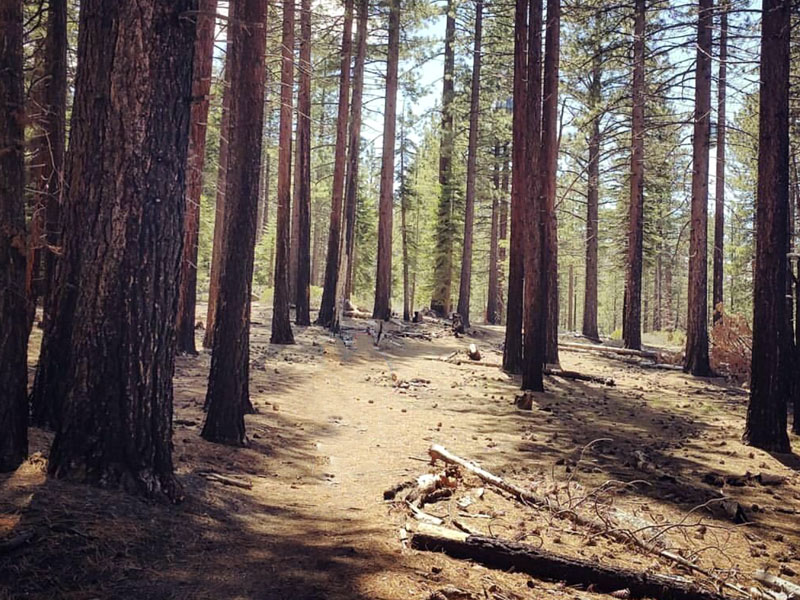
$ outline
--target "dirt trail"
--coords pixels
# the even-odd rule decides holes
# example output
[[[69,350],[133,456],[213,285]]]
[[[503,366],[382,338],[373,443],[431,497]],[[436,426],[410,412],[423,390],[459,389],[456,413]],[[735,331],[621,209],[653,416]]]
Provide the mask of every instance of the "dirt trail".
[[[456,339],[438,323],[417,328],[432,335],[432,341],[386,336],[376,348],[369,321],[347,321],[343,341],[316,327],[297,329],[295,346],[269,345],[269,312],[256,306],[252,335],[251,395],[258,414],[246,417],[250,446],[241,450],[210,444],[200,438],[209,354],[179,358],[176,377],[175,463],[186,490],[187,500],[176,508],[156,505],[116,492],[48,480],[43,475],[50,434],[32,429],[32,458],[18,473],[0,478],[0,539],[24,530],[36,535],[26,546],[0,557],[0,598],[151,598],[376,599],[427,598],[431,592],[452,584],[487,598],[595,598],[593,594],[403,548],[397,535],[406,518],[403,512],[382,501],[383,489],[427,471],[426,450],[435,441],[521,483],[574,479],[591,488],[611,479],[651,481],[618,501],[655,522],[672,522],[719,492],[718,482],[746,508],[753,525],[743,534],[721,516],[708,515],[709,524],[725,530],[724,541],[697,540],[698,546],[725,545],[709,558],[722,569],[734,563],[744,570],[767,566],[785,573],[800,572],[800,536],[792,510],[800,511],[800,481],[796,456],[773,457],[738,443],[746,397],[720,380],[691,379],[680,373],[647,370],[609,358],[583,353],[562,352],[563,367],[617,379],[615,388],[551,378],[532,411],[520,411],[512,404],[519,382],[496,369],[447,363],[436,360],[476,342],[487,361],[497,361],[502,328],[476,328],[476,336]],[[539,536],[546,547],[596,560],[612,561],[639,568],[667,568],[629,549],[587,544],[584,533],[556,526],[488,492],[483,511],[492,514],[493,534]],[[770,472],[788,478],[780,486],[730,485],[724,479],[749,473]],[[252,490],[228,486],[204,477],[207,470],[253,482]],[[581,450],[597,437],[614,440],[588,452],[578,465]],[[636,451],[646,453],[646,464],[637,464]]]

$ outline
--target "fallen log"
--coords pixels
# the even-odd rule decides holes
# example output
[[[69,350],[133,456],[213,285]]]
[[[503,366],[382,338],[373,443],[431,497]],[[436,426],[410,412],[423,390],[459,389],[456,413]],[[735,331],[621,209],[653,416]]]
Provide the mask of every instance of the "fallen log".
[[[757,570],[754,574],[754,579],[775,591],[784,593],[788,595],[792,598],[800,598],[800,585],[795,584],[792,582],[769,573],[763,570]]]
[[[207,471],[199,473],[201,476],[210,481],[214,481],[226,485],[248,490],[253,488],[253,483],[248,480],[241,480],[230,477],[214,472]]]
[[[558,346],[571,350],[591,352],[607,352],[617,354],[624,356],[634,356],[642,358],[647,358],[659,362],[660,356],[658,352],[642,350],[638,350],[595,344],[585,344],[565,342],[560,342]]]
[[[611,593],[623,589],[629,590],[631,598],[654,598],[658,600],[725,600],[724,596],[700,588],[691,582],[681,578],[634,571],[630,569],[606,566],[585,560],[565,556],[538,549],[533,546],[512,541],[467,533],[433,525],[421,524],[411,536],[411,547],[417,550],[443,552],[454,558],[474,560],[490,567],[521,572],[544,580],[562,581],[569,585],[592,586],[594,590]]]
[[[473,361],[481,361],[481,354],[476,345],[473,343],[469,345],[467,353],[468,357]]]
[[[546,375],[569,379],[597,383],[612,387],[615,386],[615,382],[613,378],[610,378],[585,374],[579,372],[567,370],[546,368],[543,372]]]

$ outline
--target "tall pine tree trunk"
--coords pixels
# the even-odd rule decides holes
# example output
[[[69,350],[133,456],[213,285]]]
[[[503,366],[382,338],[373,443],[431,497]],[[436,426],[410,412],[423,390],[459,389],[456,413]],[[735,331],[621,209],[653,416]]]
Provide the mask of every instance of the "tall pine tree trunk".
[[[541,165],[543,207],[545,223],[545,241],[544,264],[547,277],[547,294],[546,361],[550,364],[559,365],[558,344],[559,303],[558,278],[558,237],[555,203],[559,137],[558,108],[560,40],[560,0],[547,0],[547,22],[545,44],[543,99],[542,120],[542,136]]]
[[[713,305],[713,322],[716,323],[722,316],[721,308],[724,302],[723,289],[724,274],[723,270],[724,252],[724,220],[725,198],[725,172],[726,160],[725,156],[726,118],[727,41],[727,0],[722,0],[720,7],[719,71],[718,80],[717,138],[716,161],[715,204],[712,301]]]
[[[631,162],[630,191],[628,213],[627,269],[624,296],[623,332],[624,346],[630,349],[641,349],[641,307],[643,259],[644,185],[644,107],[645,81],[645,31],[646,9],[645,0],[635,0],[633,49],[634,55],[632,93],[633,99],[631,141]]]
[[[790,444],[786,429],[787,424],[786,403],[790,387],[792,365],[789,353],[791,333],[787,329],[785,290],[786,286],[788,237],[787,224],[789,205],[789,126],[790,0],[764,0],[762,14],[758,173],[756,229],[756,251],[751,388],[744,439],[745,443],[773,452],[790,452]]]
[[[455,0],[448,0],[446,8],[446,20],[442,101],[441,139],[440,146],[439,171],[440,195],[438,209],[435,239],[433,285],[431,308],[438,316],[447,317],[451,311],[451,300],[453,248],[455,233],[453,215],[453,209],[456,185],[452,176],[452,167],[455,137],[454,120],[454,97],[455,61],[454,54],[455,32]]]
[[[493,168],[492,184],[493,188],[491,216],[490,239],[489,268],[486,313],[486,323],[495,325],[500,323],[498,302],[499,292],[499,239],[500,209],[500,144],[495,141],[493,153]]]
[[[515,5],[514,28],[514,63],[512,133],[511,203],[510,218],[511,231],[508,284],[507,312],[503,359],[503,369],[510,373],[520,373],[522,369],[522,343],[524,263],[526,170],[525,163],[527,157],[526,120],[529,114],[526,110],[527,86],[528,33],[527,18],[528,4],[523,0],[517,0]]]
[[[31,184],[35,191],[34,211],[32,216],[26,277],[26,293],[29,304],[29,323],[33,322],[38,296],[43,296],[43,315],[47,319],[60,238],[60,217],[63,188],[63,171],[66,140],[67,50],[67,0],[47,0],[47,19],[43,58],[43,75],[39,85],[37,105],[40,112],[36,120],[35,157],[30,169]]]
[[[62,409],[48,467],[51,476],[128,490],[177,502],[183,495],[173,472],[171,434],[176,313],[183,227],[186,159],[189,133],[192,66],[196,24],[183,15],[197,11],[196,0],[142,0],[134,5],[108,0],[84,0],[81,4],[78,62],[67,165],[63,256],[59,264],[52,324],[45,332],[34,394],[54,397]]]
[[[25,286],[26,250],[24,207],[24,126],[23,21],[22,0],[6,0],[0,8],[0,125],[0,366],[0,472],[15,470],[27,456],[27,339]]]
[[[310,325],[310,290],[311,164],[311,29],[311,13],[310,0],[302,0],[300,21],[299,78],[297,127],[296,133],[297,157],[295,168],[295,190],[293,206],[293,217],[297,216],[293,229],[296,233],[290,251],[296,261],[294,271],[294,299],[296,310],[296,324],[300,326]]]
[[[245,443],[244,414],[252,408],[249,398],[249,356],[250,306],[258,211],[263,127],[267,0],[237,0],[233,5],[233,17],[229,27],[236,40],[230,60],[231,74],[231,93],[226,205],[223,234],[226,241],[221,259],[220,287],[213,339],[212,356],[206,400],[207,416],[201,435],[205,440],[239,446]]]
[[[393,203],[394,163],[396,119],[396,103],[398,83],[400,18],[400,0],[391,0],[389,9],[387,69],[384,114],[383,148],[381,165],[376,283],[373,318],[388,320],[391,316],[392,243]]]
[[[211,348],[213,340],[215,314],[219,289],[220,266],[224,242],[223,234],[226,191],[227,164],[228,162],[231,94],[231,79],[230,57],[233,53],[233,48],[235,40],[229,27],[226,42],[226,61],[224,73],[224,79],[218,162],[218,172],[216,184],[215,213],[209,283],[206,327],[203,342],[204,348]]]
[[[195,323],[200,202],[202,193],[205,156],[205,143],[211,83],[217,0],[199,0],[199,13],[197,17],[197,39],[195,43],[192,90],[192,106],[187,168],[185,225],[178,307],[177,332],[177,352],[196,354],[195,341]]]
[[[483,0],[476,0],[476,9],[470,106],[468,144],[467,171],[464,234],[462,254],[459,296],[457,311],[461,316],[465,326],[470,327],[470,302],[472,278],[472,263],[475,198],[480,100],[481,46],[483,7]]]
[[[592,340],[599,341],[597,314],[598,310],[598,272],[599,220],[599,189],[601,136],[600,125],[600,115],[596,113],[591,122],[588,146],[589,155],[587,170],[588,177],[587,188],[587,209],[585,251],[585,278],[584,301],[582,331],[583,335]],[[602,56],[598,53],[593,63],[590,93],[593,109],[597,109],[601,100],[600,96]]]
[[[546,359],[547,297],[547,262],[545,257],[546,229],[546,218],[545,203],[541,193],[548,177],[543,168],[548,166],[543,158],[542,153],[547,151],[543,135],[542,110],[543,106],[541,41],[542,31],[542,0],[530,0],[529,5],[529,22],[526,72],[527,88],[522,106],[527,115],[523,123],[526,153],[525,162],[514,166],[523,171],[519,176],[523,206],[522,214],[525,220],[524,251],[524,312],[523,390],[543,391],[543,367]],[[552,50],[550,39],[548,35],[548,51]]]
[[[294,340],[290,320],[290,303],[288,281],[291,191],[292,133],[294,50],[294,0],[283,0],[281,59],[281,85],[277,192],[276,196],[277,208],[275,244],[274,286],[271,343],[280,344],[293,344]]]
[[[710,122],[711,98],[711,66],[713,7],[712,0],[699,0],[698,41],[695,80],[695,92],[692,193],[690,235],[687,313],[687,332],[684,371],[698,376],[710,376],[707,303],[707,241]]]
[[[405,123],[401,124],[400,157],[400,192],[401,226],[402,264],[403,280],[403,320],[407,322],[411,320],[410,287],[410,268],[408,220],[408,216],[409,190],[406,183],[406,178],[405,155],[406,150],[405,129]]]
[[[317,323],[325,327],[337,328],[338,303],[341,299],[337,297],[341,264],[343,207],[344,197],[344,182],[347,159],[347,141],[351,72],[353,0],[345,0],[345,11],[340,60],[339,94],[336,127],[335,148],[330,221],[323,292]]]
[[[368,0],[358,0],[358,10],[356,40],[356,53],[353,71],[353,87],[350,111],[350,125],[348,145],[348,160],[345,187],[345,259],[346,267],[344,293],[344,298],[350,299],[353,291],[353,280],[355,257],[355,234],[359,180],[358,175],[359,167],[364,79],[368,36],[367,28],[369,5]]]

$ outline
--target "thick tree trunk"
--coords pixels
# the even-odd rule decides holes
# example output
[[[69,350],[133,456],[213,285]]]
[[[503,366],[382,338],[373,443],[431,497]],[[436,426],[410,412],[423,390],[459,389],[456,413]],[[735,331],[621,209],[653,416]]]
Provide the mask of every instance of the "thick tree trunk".
[[[546,363],[553,365],[559,365],[558,344],[559,302],[558,279],[558,232],[555,205],[559,137],[558,104],[560,41],[560,0],[547,0],[547,21],[545,45],[542,125],[541,175],[542,179],[541,198],[545,231],[545,250],[543,256],[543,263],[547,279],[547,290]]]
[[[547,264],[545,253],[547,218],[545,201],[542,192],[549,174],[545,169],[550,167],[543,159],[543,153],[548,151],[543,134],[542,110],[543,106],[541,38],[542,34],[542,0],[531,0],[528,4],[528,42],[526,71],[527,89],[521,107],[527,115],[523,123],[526,153],[525,162],[513,166],[522,170],[518,177],[522,191],[523,215],[525,225],[524,244],[524,337],[522,390],[543,391],[543,368],[546,361],[546,340],[548,295]],[[552,53],[552,41],[548,35],[547,50]],[[524,18],[522,9],[518,8],[516,14]]]
[[[523,367],[522,354],[523,294],[525,238],[526,172],[524,167],[527,156],[526,120],[531,113],[526,110],[527,96],[528,29],[527,22],[528,4],[523,0],[517,0],[515,7],[514,28],[514,64],[512,130],[511,206],[511,221],[507,311],[503,361],[503,369],[510,373],[520,373]]]
[[[177,335],[177,352],[195,354],[195,323],[200,202],[202,193],[207,119],[209,110],[217,0],[199,0],[199,13],[197,17],[197,38],[195,45],[193,73],[191,121],[186,178],[185,225],[178,304]]]
[[[392,0],[390,6],[388,33],[388,46],[383,142],[380,184],[377,264],[375,298],[372,318],[388,320],[391,316],[392,245],[394,162],[396,119],[396,104],[398,81],[400,19],[400,0]]]
[[[52,476],[110,487],[118,487],[175,502],[181,498],[181,488],[174,476],[171,452],[172,380],[174,369],[176,312],[184,213],[185,174],[189,133],[192,68],[196,24],[183,16],[198,9],[196,0],[142,0],[134,6],[110,0],[84,0],[81,5],[78,63],[67,166],[63,256],[59,263],[53,318],[45,332],[34,394],[60,404],[61,416],[47,467]]]
[[[347,267],[345,277],[344,298],[350,299],[353,292],[353,281],[355,258],[355,234],[359,180],[358,176],[359,168],[364,77],[367,49],[368,33],[367,29],[369,6],[368,0],[358,0],[358,8],[356,42],[356,53],[353,71],[353,86],[350,113],[350,125],[348,145],[348,161],[345,186],[345,254]]]
[[[451,300],[453,249],[455,233],[453,213],[456,185],[452,177],[452,165],[455,139],[454,118],[454,104],[455,94],[454,90],[455,68],[454,48],[455,38],[455,0],[448,0],[446,8],[446,20],[442,101],[441,139],[440,146],[439,171],[440,195],[438,209],[435,239],[433,285],[431,308],[438,316],[447,317],[451,312]]]
[[[34,210],[31,221],[26,279],[26,294],[29,305],[29,326],[33,322],[38,296],[43,296],[43,316],[47,320],[60,239],[60,218],[63,183],[63,170],[66,140],[67,52],[67,0],[48,0],[47,5],[47,20],[43,60],[43,71],[37,103],[39,113],[35,119],[36,123],[34,161],[30,168],[31,185],[35,190]]]
[[[0,8],[0,86],[0,365],[0,463],[0,472],[15,470],[27,456],[27,338],[25,289],[26,247],[24,209],[24,130],[23,13],[21,0],[7,0]]]
[[[758,175],[756,230],[756,257],[754,291],[753,339],[750,400],[744,437],[745,443],[773,452],[790,452],[790,444],[787,432],[786,399],[789,393],[792,366],[789,354],[791,332],[787,331],[786,322],[787,225],[789,202],[789,68],[790,0],[764,0],[762,18]]]
[[[499,235],[500,213],[500,145],[495,142],[494,149],[493,178],[492,176],[493,187],[491,217],[489,264],[486,313],[486,323],[495,325],[500,323],[498,300],[500,292],[499,281]]]
[[[726,121],[726,86],[727,64],[727,0],[722,0],[720,7],[720,28],[719,51],[717,129],[715,200],[713,267],[713,287],[712,291],[713,319],[715,325],[722,316],[721,309],[724,301],[723,288],[724,274],[723,270],[724,256],[725,169],[726,163],[725,153]]]
[[[712,0],[699,0],[697,61],[695,79],[695,100],[693,146],[693,165],[687,311],[687,332],[684,371],[699,376],[711,375],[709,359],[707,279],[707,250],[708,192],[710,127],[711,93],[711,66],[713,7]]]
[[[249,397],[249,357],[250,305],[258,208],[263,126],[267,0],[238,0],[232,5],[234,17],[229,25],[236,40],[230,60],[231,72],[231,110],[225,217],[223,234],[226,241],[221,259],[220,287],[213,339],[212,356],[206,400],[207,416],[201,435],[205,440],[239,446],[245,443],[244,414],[252,409]]]
[[[623,338],[625,347],[631,349],[641,349],[641,304],[642,288],[644,197],[643,193],[644,181],[644,111],[645,77],[645,36],[646,0],[635,0],[634,19],[634,55],[632,93],[633,97],[631,143],[631,164],[630,191],[628,213],[628,237],[625,292],[624,291]]]
[[[226,44],[226,63],[224,73],[224,79],[218,162],[218,171],[216,185],[214,229],[212,244],[212,253],[210,269],[206,326],[203,342],[204,348],[211,348],[213,340],[215,314],[219,289],[220,266],[224,243],[223,237],[226,190],[227,165],[228,161],[231,94],[231,71],[229,59],[232,54],[235,41],[230,29],[228,29]]]
[[[290,302],[288,284],[291,189],[292,135],[294,49],[294,32],[295,20],[294,0],[283,0],[282,40],[281,45],[281,85],[277,193],[277,214],[275,244],[274,286],[271,343],[280,344],[293,344],[294,340],[290,320]]]
[[[470,326],[470,307],[472,276],[472,262],[475,197],[480,98],[481,48],[483,5],[483,0],[476,0],[476,9],[470,106],[468,144],[467,171],[464,230],[459,295],[457,310],[466,328]]]
[[[310,232],[311,220],[311,86],[311,13],[310,0],[302,0],[300,21],[301,35],[299,54],[299,71],[298,110],[296,135],[297,157],[295,168],[295,190],[292,214],[297,216],[293,229],[293,244],[289,250],[296,261],[294,271],[294,299],[296,310],[295,321],[298,326],[310,326]]]
[[[599,340],[599,335],[597,318],[598,308],[598,274],[599,198],[599,170],[601,141],[600,122],[600,115],[595,115],[590,125],[591,131],[588,144],[589,156],[587,171],[588,176],[587,187],[587,209],[585,255],[586,259],[585,268],[585,286],[582,331],[583,335],[592,340]],[[601,70],[602,58],[599,54],[593,62],[592,76],[590,93],[595,110],[600,102]]]
[[[344,182],[347,160],[348,113],[350,96],[352,37],[353,0],[345,0],[345,10],[340,62],[339,94],[336,127],[335,148],[330,221],[328,239],[324,286],[320,309],[317,321],[320,325],[334,329],[338,328],[337,315],[341,298],[337,297],[341,267],[343,204],[344,200]]]

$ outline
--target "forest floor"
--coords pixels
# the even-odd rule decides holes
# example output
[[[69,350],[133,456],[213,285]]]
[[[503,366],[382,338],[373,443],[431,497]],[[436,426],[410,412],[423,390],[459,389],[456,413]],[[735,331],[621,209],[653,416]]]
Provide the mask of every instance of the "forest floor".
[[[238,449],[207,443],[200,436],[210,354],[178,358],[175,382],[174,464],[187,493],[184,503],[168,507],[112,491],[46,479],[45,472],[50,433],[31,429],[31,457],[15,474],[0,476],[0,598],[350,599],[517,598],[592,599],[609,596],[412,549],[401,539],[401,530],[414,527],[405,505],[383,501],[383,491],[399,482],[442,469],[427,465],[428,447],[436,442],[517,484],[548,493],[569,509],[587,491],[648,523],[685,556],[729,580],[752,586],[749,575],[760,567],[797,582],[800,571],[800,459],[795,455],[771,455],[740,443],[747,393],[721,378],[697,379],[676,371],[649,369],[610,356],[561,350],[562,367],[615,379],[615,387],[548,376],[545,393],[535,395],[532,411],[514,406],[520,380],[494,368],[440,360],[474,342],[482,350],[484,362],[500,362],[501,327],[477,326],[458,339],[440,322],[409,326],[406,330],[430,334],[431,340],[399,337],[400,324],[388,324],[377,348],[373,321],[347,320],[343,340],[317,327],[295,328],[295,346],[269,345],[270,311],[258,304],[253,307],[251,395],[258,414],[246,416],[249,447]],[[523,541],[558,553],[651,572],[687,575],[664,560],[574,526],[566,518],[522,505],[465,474],[455,496],[423,508],[447,520],[455,515],[475,531]],[[720,491],[736,500],[748,524],[736,524],[718,504]],[[253,484],[251,489],[233,487],[205,474],[210,471]],[[3,543],[23,533],[26,542],[10,551]],[[609,492],[609,481],[641,482]],[[39,340],[31,340],[32,367]]]

